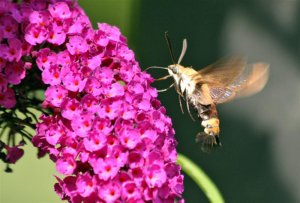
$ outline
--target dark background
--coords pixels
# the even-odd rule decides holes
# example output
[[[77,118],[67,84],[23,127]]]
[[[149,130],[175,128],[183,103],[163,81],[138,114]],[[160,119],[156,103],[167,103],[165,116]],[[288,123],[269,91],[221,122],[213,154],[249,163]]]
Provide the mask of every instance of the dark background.
[[[173,121],[178,141],[178,151],[188,156],[206,171],[220,189],[226,202],[233,202],[237,203],[244,202],[279,202],[297,202],[293,196],[281,181],[273,159],[274,159],[271,148],[272,130],[261,128],[256,128],[247,117],[240,115],[233,115],[229,112],[224,112],[222,106],[218,107],[221,124],[221,140],[224,146],[211,154],[202,153],[199,146],[194,142],[194,137],[201,129],[199,122],[192,122],[187,113],[181,115],[176,93],[173,89],[159,95]],[[183,37],[188,39],[188,50],[182,64],[200,68],[224,56],[233,54],[222,51],[223,30],[229,15],[236,9],[248,16],[255,24],[274,36],[289,53],[299,56],[299,43],[299,26],[295,33],[287,34],[277,26],[267,8],[265,9],[259,5],[259,1],[219,1],[215,0],[199,1],[192,0],[184,1],[145,1],[141,3],[137,33],[138,40],[134,44],[136,48],[137,57],[142,67],[147,67],[153,65],[165,66],[171,63],[163,33],[168,29],[177,57],[180,55]],[[185,191],[184,196],[187,202],[207,202],[204,195],[186,175],[185,182]],[[167,87],[167,84],[159,83],[159,88]],[[154,77],[158,77],[155,73],[164,71],[152,71]],[[258,60],[266,60],[263,55]],[[258,101],[259,105],[263,105],[263,101]],[[241,108],[248,108],[245,104]],[[251,113],[260,113],[254,111]]]

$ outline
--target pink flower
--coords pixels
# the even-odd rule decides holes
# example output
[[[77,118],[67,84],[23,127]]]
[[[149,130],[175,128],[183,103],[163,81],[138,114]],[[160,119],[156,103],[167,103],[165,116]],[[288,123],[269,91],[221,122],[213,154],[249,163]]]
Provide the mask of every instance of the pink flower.
[[[61,106],[62,110],[61,112],[63,117],[67,119],[71,120],[75,117],[80,115],[82,111],[82,109],[81,105],[76,99],[72,99],[66,98],[63,102]]]
[[[47,2],[40,0],[30,0],[30,6],[35,10],[45,10],[47,7]]]
[[[45,69],[44,70],[42,73],[42,79],[45,84],[55,85],[59,85],[61,82],[61,75],[60,68],[56,65],[54,65],[50,67]]]
[[[111,119],[111,120],[116,118],[120,114],[121,110],[121,102],[117,100],[117,101],[106,99],[108,100],[103,100],[101,105],[99,107],[97,113],[100,118],[107,118]]]
[[[57,45],[60,45],[64,43],[66,38],[66,32],[65,34],[64,30],[62,26],[58,26],[58,25],[54,23],[51,27],[51,29],[49,33],[47,41],[50,43]]]
[[[71,58],[69,52],[67,50],[63,50],[65,51],[62,51],[58,53],[57,54],[57,60],[54,61],[60,66],[63,67],[69,67],[69,66],[71,63]]]
[[[63,86],[57,85],[56,86],[52,86],[48,87],[46,91],[45,90],[45,94],[46,100],[44,101],[48,102],[55,107],[60,107],[63,100],[66,96],[68,93],[68,92]]]
[[[76,184],[77,190],[79,194],[83,197],[87,197],[91,195],[92,193],[96,191],[97,182],[95,177],[92,177],[89,173],[85,173],[81,175],[77,178]]]
[[[101,84],[99,80],[95,77],[89,77],[86,83],[85,87],[85,91],[93,96],[97,96],[101,94],[103,92],[101,88]]]
[[[49,67],[53,65],[54,65],[57,60],[58,60],[56,54],[55,54],[48,48],[43,48],[38,51],[37,56],[36,62],[38,66],[39,69],[43,71],[45,69],[51,68]]]
[[[56,167],[57,171],[61,173],[62,174],[67,175],[71,175],[74,171],[76,167],[76,163],[73,157],[69,155],[67,155],[61,158],[56,161]]]
[[[0,105],[4,107],[5,108],[13,108],[16,104],[15,94],[13,90],[9,88],[8,87],[4,93],[0,92]]]
[[[111,121],[108,119],[101,118],[97,117],[94,121],[93,126],[93,130],[97,133],[106,135],[106,136],[110,134],[112,131],[114,127],[113,125],[112,127]]]
[[[98,27],[99,31],[98,30],[99,36],[98,45],[103,46],[107,46],[108,43],[111,39],[111,41],[120,42],[122,41],[121,34],[118,28],[114,26],[111,26],[105,23],[98,23]]]
[[[32,11],[29,16],[29,22],[32,24],[34,24],[41,27],[45,27],[49,25],[51,21],[50,15],[49,12],[45,11]]]
[[[81,75],[77,73],[74,73],[70,72],[65,75],[63,79],[63,83],[66,88],[67,89],[74,92],[81,91],[84,89],[86,83],[86,79],[83,79]]]
[[[72,14],[67,3],[63,2],[57,2],[54,4],[50,4],[48,9],[52,16],[52,17],[56,18],[65,19],[71,17],[71,13]]]
[[[93,114],[84,112],[72,118],[71,126],[75,133],[82,137],[86,137],[91,129],[93,124],[94,116]]]
[[[0,16],[0,28],[3,34],[3,38],[8,38],[6,39],[14,38],[16,37],[18,29],[18,24],[13,17],[9,16],[10,15]]]
[[[97,151],[101,149],[106,145],[107,137],[105,135],[101,134],[97,134],[97,132],[96,131],[92,131],[89,136],[85,138],[83,142],[84,146],[87,151],[92,152]]]
[[[85,53],[88,49],[89,48],[87,43],[84,39],[83,37],[79,36],[72,36],[74,37],[70,37],[70,39],[68,43],[67,44],[67,48],[70,53],[71,54],[73,55],[78,54]]]
[[[96,113],[99,105],[98,101],[93,95],[89,94],[85,95],[80,101],[80,102],[82,106],[85,111],[88,111],[92,113]]]
[[[140,141],[140,135],[138,131],[134,129],[129,129],[125,127],[125,128],[122,129],[119,136],[120,136],[120,140],[122,145],[127,148],[130,149],[134,149],[136,146]]]
[[[29,24],[26,29],[25,39],[29,44],[34,45],[40,44],[46,40],[48,36],[48,32],[44,27],[40,27],[34,24]]]
[[[6,159],[8,163],[10,163],[14,164],[23,156],[24,152],[24,150],[19,148],[21,145],[18,145],[13,147],[5,146],[5,147],[7,151],[7,154]]]
[[[46,140],[49,144],[55,146],[58,142],[60,138],[64,136],[65,132],[66,133],[64,129],[61,125],[57,124],[51,124],[51,125],[47,127],[49,128],[45,134]]]
[[[28,19],[30,15],[33,11],[33,8],[27,4],[22,4],[18,6],[14,5],[14,6],[11,10],[11,14],[14,19],[19,23],[22,23],[28,21]]]
[[[6,92],[8,84],[8,82],[5,78],[5,75],[4,75],[0,73],[0,93],[5,92]]]
[[[117,83],[112,84],[109,92],[108,93],[107,97],[114,97],[123,96],[124,94],[124,88],[120,83],[116,82]]]
[[[160,187],[166,182],[167,178],[165,171],[157,165],[153,165],[147,170],[146,175],[146,183],[148,184],[149,188],[158,187]]]
[[[137,151],[131,151],[128,156],[128,160],[130,168],[137,169],[135,168],[140,167],[144,166],[145,162],[144,158],[143,157],[141,153],[140,155],[140,152],[136,150]]]
[[[8,9],[12,9],[13,5],[14,4],[7,0],[3,0],[1,1],[0,2],[0,14],[1,14],[5,13]]]
[[[102,55],[99,54],[99,55],[94,56],[89,59],[88,60],[88,66],[91,70],[95,70],[97,68],[101,65],[101,61]]]
[[[113,70],[107,67],[105,67],[100,69],[99,69],[95,71],[95,75],[97,78],[101,78],[101,83],[105,84],[103,85],[107,85],[111,84],[114,78],[114,74]]]
[[[98,188],[98,194],[100,198],[104,200],[104,201],[108,203],[112,203],[119,199],[121,195],[121,185],[117,182],[109,182],[102,185]]]
[[[98,175],[98,178],[102,180],[106,181],[115,177],[118,172],[120,168],[119,168],[117,163],[115,159],[110,157],[105,159],[99,158],[96,161],[96,162],[89,161],[92,166],[94,170]]]
[[[0,57],[0,72],[6,65],[6,60],[4,58]]]
[[[128,202],[132,201],[133,202],[137,202],[142,196],[142,194],[139,187],[132,181],[128,181],[123,184],[122,196],[122,200],[123,199]]]
[[[77,191],[76,182],[77,178],[72,176],[69,176],[62,180],[56,176],[56,178],[58,182],[54,187],[56,192],[60,195],[61,199],[65,200],[67,199],[71,201],[69,202],[79,202],[82,200],[79,195],[76,194],[78,193]]]
[[[6,47],[3,47],[3,45],[1,51],[3,54],[5,59],[11,62],[15,61],[19,61],[22,55],[22,50],[21,48],[22,44],[19,39],[12,38],[8,40],[8,44],[10,44]]]
[[[6,66],[5,71],[6,79],[9,83],[14,84],[19,84],[24,77],[25,77],[26,71],[24,65],[25,64],[21,61],[17,62],[10,63]]]

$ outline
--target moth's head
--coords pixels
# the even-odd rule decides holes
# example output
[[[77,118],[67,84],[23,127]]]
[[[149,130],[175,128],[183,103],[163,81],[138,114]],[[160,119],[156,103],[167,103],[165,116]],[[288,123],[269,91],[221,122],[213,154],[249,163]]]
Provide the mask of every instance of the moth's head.
[[[171,76],[178,75],[180,67],[180,65],[178,64],[173,64],[168,66],[168,71]]]

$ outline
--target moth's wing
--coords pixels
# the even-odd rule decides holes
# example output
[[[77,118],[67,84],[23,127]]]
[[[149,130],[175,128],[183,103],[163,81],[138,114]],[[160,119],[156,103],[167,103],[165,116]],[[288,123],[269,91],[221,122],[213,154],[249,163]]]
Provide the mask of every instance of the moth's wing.
[[[196,93],[198,96],[200,104],[207,105],[213,103],[217,100],[223,100],[234,96],[232,90],[228,89],[227,86],[233,83],[236,79],[244,70],[246,66],[246,62],[244,58],[238,57],[233,57],[229,58],[225,58],[218,61],[200,70],[195,74],[194,74],[192,78],[196,84],[200,84],[196,89]]]
[[[233,100],[235,97],[236,99],[236,92],[228,88],[219,86],[211,86],[209,92],[214,104],[224,103]]]
[[[223,103],[239,97],[244,97],[252,95],[262,90],[266,83],[268,79],[269,73],[269,65],[264,63],[256,63],[252,64],[248,64],[241,73],[237,76],[235,78],[230,84],[226,85],[223,84],[216,78],[215,82],[207,81],[207,84],[209,88],[209,92],[212,99],[215,103]]]
[[[199,86],[195,88],[194,94],[191,96],[195,97],[195,101],[196,99],[200,104],[205,105],[209,105],[215,102],[214,101],[213,99],[212,99],[209,87],[205,84],[200,84]]]
[[[198,71],[198,74],[204,79],[206,83],[217,83],[224,87],[234,82],[234,81],[244,70],[247,64],[246,63],[245,59],[241,57],[233,57],[229,58],[225,58],[218,61]],[[197,74],[196,76],[195,80],[197,78]]]
[[[242,74],[241,77],[244,77],[244,81],[240,79],[236,81],[243,81],[238,83],[240,83],[241,84],[230,86],[230,88],[235,90],[237,95],[237,97],[245,97],[250,96],[262,90],[265,86],[268,80],[269,76],[269,64],[263,63],[257,63],[253,64],[249,64],[245,70],[249,70],[248,73]]]

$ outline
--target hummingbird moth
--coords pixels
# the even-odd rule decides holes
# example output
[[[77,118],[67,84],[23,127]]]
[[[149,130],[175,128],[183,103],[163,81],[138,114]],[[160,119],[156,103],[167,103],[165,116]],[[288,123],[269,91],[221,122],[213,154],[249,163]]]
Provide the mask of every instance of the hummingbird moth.
[[[165,36],[173,63],[167,67],[163,67],[153,66],[146,69],[164,69],[168,71],[168,75],[158,79],[155,81],[163,80],[172,77],[174,81],[168,88],[158,91],[162,92],[167,90],[174,86],[176,91],[178,94],[181,111],[183,112],[181,97],[185,100],[188,112],[192,119],[194,119],[190,111],[190,105],[197,111],[198,117],[202,120],[201,124],[204,128],[204,132],[199,132],[196,137],[196,141],[201,143],[201,147],[203,151],[210,151],[213,147],[222,145],[219,138],[220,131],[218,114],[216,107],[219,104],[228,102],[236,98],[249,96],[258,92],[263,89],[268,79],[269,71],[269,64],[259,62],[257,63],[248,64],[242,57],[233,57],[220,60],[199,70],[196,70],[191,67],[187,67],[180,65],[181,62],[187,50],[187,40],[183,39],[183,47],[178,61],[176,63],[171,42],[166,31]]]

